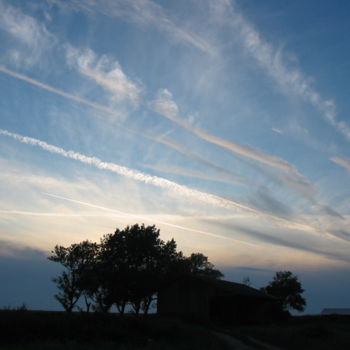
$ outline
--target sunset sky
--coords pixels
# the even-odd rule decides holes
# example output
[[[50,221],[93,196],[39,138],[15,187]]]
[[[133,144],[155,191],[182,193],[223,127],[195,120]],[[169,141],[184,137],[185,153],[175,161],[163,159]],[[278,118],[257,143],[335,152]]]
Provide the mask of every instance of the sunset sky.
[[[22,0],[0,1],[0,247],[1,279],[7,286],[0,294],[0,307],[25,302],[36,308],[59,307],[52,297],[50,274],[41,290],[41,300],[52,300],[52,305],[34,298],[35,290],[28,277],[28,291],[17,291],[18,279],[7,280],[11,271],[23,272],[22,265],[37,275],[39,266],[48,271],[53,266],[45,257],[56,244],[67,245],[87,239],[98,242],[102,235],[135,223],[156,224],[164,241],[174,237],[183,253],[202,252],[233,281],[241,282],[243,277],[250,276],[254,287],[258,287],[270,280],[276,270],[291,270],[301,277],[309,304],[307,312],[320,312],[323,307],[350,307],[350,235],[350,52],[349,29],[350,3],[345,0],[330,1],[228,0]]]

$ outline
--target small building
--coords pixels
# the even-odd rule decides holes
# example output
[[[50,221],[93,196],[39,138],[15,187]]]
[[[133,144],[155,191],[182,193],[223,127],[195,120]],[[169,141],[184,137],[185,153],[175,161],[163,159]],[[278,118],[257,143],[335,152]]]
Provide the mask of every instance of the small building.
[[[321,315],[350,315],[350,308],[324,308],[321,313]]]
[[[158,293],[157,313],[164,315],[182,317],[199,321],[232,324],[243,323],[260,322],[274,319],[280,310],[275,298],[246,285],[222,280],[199,277],[187,277],[179,281],[174,282],[161,289]]]

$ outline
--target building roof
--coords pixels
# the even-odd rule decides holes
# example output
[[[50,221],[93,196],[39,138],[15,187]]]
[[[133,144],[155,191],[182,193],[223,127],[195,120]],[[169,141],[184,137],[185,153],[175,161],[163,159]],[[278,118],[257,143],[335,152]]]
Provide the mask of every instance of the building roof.
[[[326,308],[322,310],[321,314],[324,315],[330,315],[334,314],[341,315],[350,315],[350,308]]]
[[[219,279],[207,278],[209,277],[196,276],[194,277],[192,276],[187,278],[188,281],[200,284],[204,284],[213,287],[217,296],[223,296],[227,295],[234,296],[247,296],[263,298],[271,299],[275,299],[275,298],[261,291],[246,285],[229,281]]]

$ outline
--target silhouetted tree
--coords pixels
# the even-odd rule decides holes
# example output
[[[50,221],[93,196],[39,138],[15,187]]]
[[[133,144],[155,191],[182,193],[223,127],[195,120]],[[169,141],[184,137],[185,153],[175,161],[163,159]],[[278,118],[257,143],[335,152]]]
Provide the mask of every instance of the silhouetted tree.
[[[302,296],[303,290],[301,283],[296,275],[289,271],[278,271],[275,275],[273,279],[263,290],[267,293],[279,299],[284,310],[293,309],[300,311],[304,311],[306,304],[306,300]]]
[[[66,247],[56,245],[51,256],[48,257],[49,260],[62,264],[65,269],[59,277],[53,279],[60,291],[55,297],[61,304],[67,312],[71,312],[82,295],[86,290],[86,296],[88,297],[87,287],[91,285],[90,278],[94,263],[95,264],[98,245],[88,241],[83,241],[83,242]]]
[[[120,314],[124,314],[126,306],[131,305],[135,313],[139,314],[141,310],[146,314],[156,297],[157,293],[162,286],[185,275],[218,278],[223,276],[219,270],[215,269],[213,264],[209,262],[208,257],[200,253],[193,253],[189,257],[185,257],[182,252],[178,252],[176,242],[172,239],[166,242],[160,239],[159,229],[154,226],[136,225],[126,227],[122,230],[117,229],[114,233],[103,236],[99,244],[86,241],[66,247],[56,246],[49,259],[62,264],[65,269],[59,277],[53,279],[60,292],[54,296],[68,312],[72,311],[80,298],[84,296],[87,312],[91,305],[95,311],[107,311],[115,304]]]
[[[185,259],[185,260],[188,265],[188,267],[190,275],[196,276],[209,277],[207,278],[219,279],[223,277],[223,275],[219,270],[215,269],[213,263],[209,262],[208,257],[204,255],[201,253],[192,253],[189,257]]]
[[[159,230],[154,226],[137,225],[127,227],[123,230],[117,229],[114,234],[109,234],[103,237],[101,241],[101,260],[103,267],[103,273],[106,273],[104,284],[105,288],[109,291],[110,298],[117,307],[122,315],[129,301],[137,315],[141,309],[147,313],[154,296],[170,268],[171,262],[177,259],[176,244],[174,240],[166,242],[162,241],[159,236]]]

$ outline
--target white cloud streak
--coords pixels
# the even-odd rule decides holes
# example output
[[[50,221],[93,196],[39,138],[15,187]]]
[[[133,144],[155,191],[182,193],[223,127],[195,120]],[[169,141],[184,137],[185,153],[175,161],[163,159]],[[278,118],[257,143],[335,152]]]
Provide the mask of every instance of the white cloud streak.
[[[206,159],[195,153],[188,151],[188,149],[178,144],[166,137],[160,137],[155,140],[175,150],[190,159],[196,161],[205,165],[223,174],[221,181],[227,182],[235,184],[248,184],[252,186],[256,186],[257,185],[256,181],[254,182],[247,178],[243,178],[243,177],[237,174],[222,167],[217,164]],[[219,180],[219,177],[216,177],[217,181]]]
[[[105,106],[77,96],[56,88],[32,78],[9,69],[1,65],[0,66],[0,72],[33,85],[37,87],[68,99],[88,106],[100,111],[122,118],[122,114],[114,109]],[[213,163],[208,161],[203,158],[188,151],[179,145],[167,138],[154,137],[145,133],[140,134],[133,130],[126,127],[119,123],[118,125],[127,131],[163,144],[192,159],[200,162],[225,173],[231,177],[232,181],[239,182],[243,179],[238,175],[233,173]],[[166,108],[167,112],[178,113],[178,108],[175,102],[171,100],[172,96],[168,90],[164,89],[159,96],[163,99],[158,101],[162,104],[162,108]],[[155,107],[154,103],[150,104],[153,108]],[[115,118],[113,121],[116,122]]]
[[[66,54],[68,62],[70,65],[78,69],[81,74],[91,79],[101,86],[107,91],[112,94],[111,96],[112,102],[114,101],[118,103],[125,102],[129,103],[136,107],[140,102],[140,98],[141,88],[127,77],[121,68],[118,62],[113,60],[106,55],[99,56],[98,58],[94,51],[90,49],[80,50],[69,45],[66,45]]]
[[[183,26],[177,24],[168,16],[160,5],[150,0],[97,0],[87,0],[83,1],[77,0],[71,0],[69,4],[59,0],[52,0],[56,3],[65,8],[68,6],[75,11],[84,11],[91,15],[98,12],[108,17],[116,18],[120,18],[125,21],[133,22],[140,26],[153,26],[165,33],[176,42],[179,42],[188,46],[193,47],[212,56],[216,56],[218,52],[216,48],[204,38],[190,31],[183,29]]]
[[[192,198],[205,203],[219,207],[233,210],[246,211],[258,214],[255,209],[249,207],[233,201],[224,199],[224,198],[203,192],[176,183],[160,177],[150,175],[113,163],[103,161],[96,157],[91,157],[72,151],[67,151],[62,148],[55,146],[34,138],[24,136],[0,129],[0,135],[5,135],[23,143],[39,147],[52,153],[58,154],[64,157],[76,160],[96,167],[97,168],[110,171],[126,177],[146,184],[150,184],[157,187],[168,190],[181,196]]]
[[[276,127],[272,128],[272,132],[273,131],[276,133],[280,134],[284,134],[284,131],[278,128],[274,128]]]
[[[29,55],[27,50],[22,51],[17,49],[10,52],[12,61],[13,59],[17,63],[23,63],[27,65],[31,65],[37,62],[45,51],[53,46],[57,41],[54,35],[47,30],[44,24],[40,23],[34,18],[25,14],[20,10],[9,5],[1,1],[0,4],[0,29],[4,30],[10,35],[21,43],[25,48],[30,50]]]
[[[107,217],[116,216],[116,214],[111,214],[91,213],[80,213],[76,214],[72,213],[50,212],[38,212],[22,210],[8,210],[0,209],[0,214],[7,215],[29,216],[48,217],[101,217]]]
[[[345,158],[339,157],[332,157],[330,160],[340,166],[346,169],[350,172],[350,160]]]
[[[192,177],[205,180],[220,182],[232,184],[237,184],[237,181],[235,181],[228,176],[222,176],[211,174],[206,173],[199,171],[189,170],[184,168],[172,166],[151,165],[149,164],[141,164],[142,167],[146,169],[151,169],[160,172],[169,173],[188,177]]]
[[[34,138],[24,136],[10,132],[6,130],[0,129],[0,135],[8,136],[22,143],[39,147],[49,152],[90,165],[102,170],[107,170],[130,179],[167,190],[181,197],[191,198],[197,201],[236,212],[243,212],[269,220],[273,220],[276,224],[283,227],[311,233],[324,235],[339,238],[331,233],[320,230],[312,226],[262,212],[249,206],[208,193],[199,191],[160,177],[154,176],[113,163],[103,161],[96,157],[91,157],[72,151],[67,151],[59,147],[55,146]]]
[[[228,25],[235,33],[242,42],[245,49],[267,73],[271,77],[284,89],[286,89],[287,94],[291,93],[301,98],[312,105],[322,114],[323,118],[345,136],[350,141],[350,127],[346,122],[337,120],[336,105],[334,101],[322,98],[319,92],[311,85],[310,80],[298,67],[291,66],[284,57],[282,50],[276,48],[272,45],[262,38],[261,34],[256,30],[252,24],[248,22],[240,12],[233,6],[231,1],[223,0],[218,0],[215,4],[222,10],[218,12],[221,16],[220,20]]]
[[[50,92],[59,95],[63,97],[88,106],[100,111],[120,117],[121,117],[120,113],[114,109],[105,106],[85,99],[66,92],[62,90],[58,89],[22,74],[16,72],[5,67],[0,64],[0,71],[10,76],[26,82],[33,85]]]
[[[173,100],[172,95],[168,90],[164,89],[158,93],[157,99],[153,101],[149,104],[151,109],[187,130],[191,132],[200,138],[208,142],[228,150],[236,154],[263,163],[288,174],[288,182],[292,183],[294,187],[299,189],[304,193],[310,193],[310,190],[313,186],[309,180],[299,173],[295,167],[286,161],[280,158],[271,155],[254,148],[247,146],[243,146],[233,142],[218,137],[198,127],[193,126],[191,123],[177,116],[179,109]]]
[[[177,113],[179,109],[175,102],[173,101],[171,93],[165,89],[158,94],[158,99],[155,100],[150,104],[151,108],[159,114],[165,117],[204,140],[216,145],[222,147],[235,153],[255,160],[260,162],[285,171],[296,173],[297,171],[294,167],[287,162],[279,158],[272,156],[261,151],[247,146],[243,146],[233,142],[225,140],[211,134],[200,128],[193,126],[190,122],[178,117]]]
[[[191,228],[180,225],[174,224],[160,220],[155,219],[153,215],[151,218],[144,215],[137,215],[120,211],[120,210],[113,209],[77,200],[49,193],[44,193],[47,195],[59,199],[67,201],[98,209],[112,213],[119,216],[140,219],[147,221],[151,221],[154,223],[162,224],[171,227],[191,232],[201,234],[212,237],[236,242],[237,243],[246,245],[251,246],[256,246],[255,244],[244,241],[239,240],[231,237],[220,235],[205,231]]]

